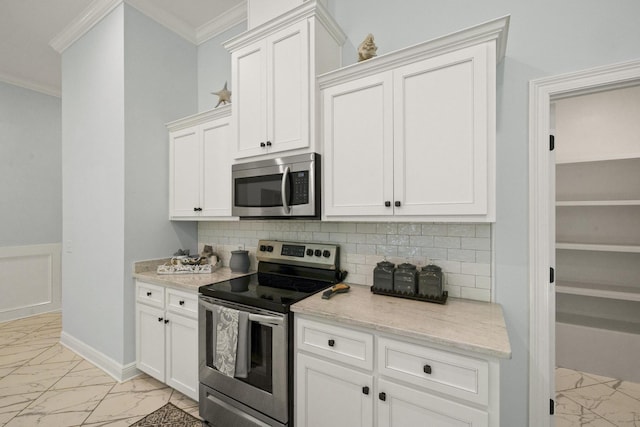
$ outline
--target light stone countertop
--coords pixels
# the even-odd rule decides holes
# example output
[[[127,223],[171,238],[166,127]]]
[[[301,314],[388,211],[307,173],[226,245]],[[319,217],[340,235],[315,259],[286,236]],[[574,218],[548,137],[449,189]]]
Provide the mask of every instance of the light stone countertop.
[[[297,314],[312,315],[348,325],[358,326],[378,331],[422,340],[428,342],[505,359],[511,358],[511,349],[503,314],[502,307],[498,304],[451,298],[444,305],[419,301],[373,294],[368,286],[352,285],[349,292],[338,294],[327,300],[321,298],[321,292],[292,305],[292,311]]]
[[[156,267],[168,260],[151,260],[147,261],[138,262],[134,264],[134,278],[149,283],[162,286],[169,287],[185,291],[197,293],[200,286],[219,282],[254,273],[254,270],[247,273],[237,273],[233,272],[227,267],[222,267],[209,274],[156,274]]]

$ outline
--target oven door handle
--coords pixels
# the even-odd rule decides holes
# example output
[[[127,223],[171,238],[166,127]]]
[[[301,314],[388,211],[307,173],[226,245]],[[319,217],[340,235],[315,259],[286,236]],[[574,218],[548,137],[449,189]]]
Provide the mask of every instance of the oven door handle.
[[[253,313],[249,313],[248,317],[250,321],[254,321],[267,326],[281,326],[284,322],[284,318],[280,317],[264,315]],[[200,298],[199,302],[202,306],[211,311],[216,310],[218,306],[202,300]]]
[[[286,166],[284,171],[283,174],[281,185],[281,195],[284,212],[285,214],[289,214],[291,210],[290,206],[288,204],[286,190],[288,179],[289,181],[290,167]]]
[[[283,324],[283,318],[279,317],[269,316],[251,313],[248,317],[250,321],[257,322],[266,326],[279,326]]]

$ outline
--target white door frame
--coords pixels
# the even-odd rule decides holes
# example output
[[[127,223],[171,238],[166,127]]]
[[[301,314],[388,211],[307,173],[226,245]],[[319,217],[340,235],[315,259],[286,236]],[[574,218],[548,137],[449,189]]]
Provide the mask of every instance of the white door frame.
[[[553,100],[565,97],[633,85],[640,84],[640,60],[634,61],[530,81],[529,96],[529,274],[530,296],[529,395],[529,426],[551,426],[555,425],[549,413],[551,399],[555,399],[554,382],[555,354],[555,289],[550,284],[550,267],[555,268],[554,261],[555,244],[554,240],[555,208],[552,198],[555,186],[555,182],[549,146],[550,122],[550,104]]]

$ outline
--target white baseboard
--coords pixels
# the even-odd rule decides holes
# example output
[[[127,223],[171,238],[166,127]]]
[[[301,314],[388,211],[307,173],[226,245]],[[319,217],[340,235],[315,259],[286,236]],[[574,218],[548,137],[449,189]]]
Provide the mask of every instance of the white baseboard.
[[[141,372],[136,367],[136,363],[134,362],[124,365],[119,363],[90,346],[74,337],[63,331],[61,334],[60,343],[76,353],[91,363],[95,365],[120,382],[126,381],[141,374]]]
[[[0,247],[0,296],[0,321],[6,321],[59,310],[61,309],[61,243],[22,246]]]

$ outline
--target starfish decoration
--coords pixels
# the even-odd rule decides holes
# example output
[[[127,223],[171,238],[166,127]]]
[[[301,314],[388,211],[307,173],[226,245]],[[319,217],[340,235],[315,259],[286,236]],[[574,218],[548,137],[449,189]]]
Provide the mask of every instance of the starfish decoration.
[[[217,92],[210,92],[213,94],[218,96],[219,100],[215,107],[217,107],[221,104],[224,104],[231,103],[231,94],[232,92],[227,89],[227,82],[225,82],[224,88]]]

